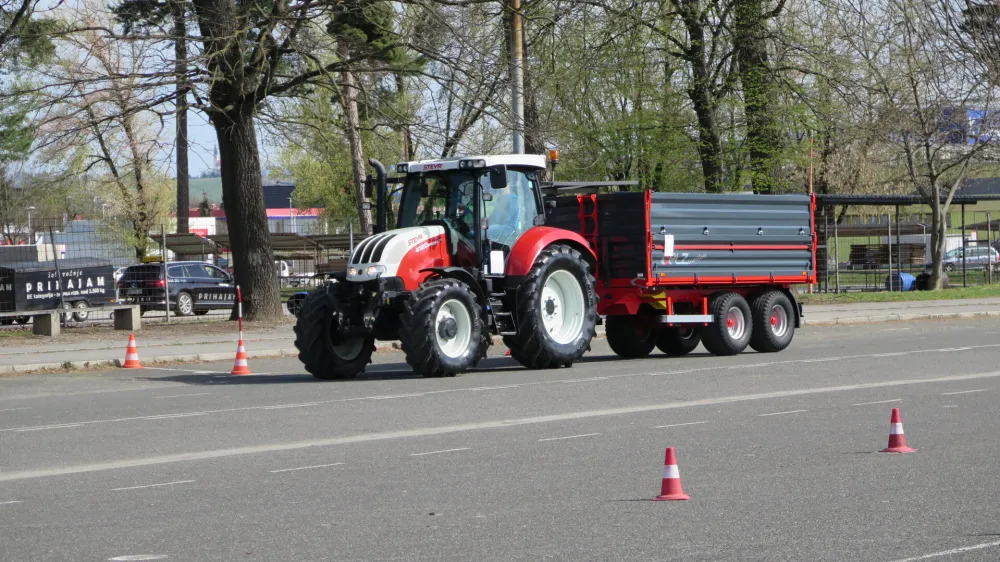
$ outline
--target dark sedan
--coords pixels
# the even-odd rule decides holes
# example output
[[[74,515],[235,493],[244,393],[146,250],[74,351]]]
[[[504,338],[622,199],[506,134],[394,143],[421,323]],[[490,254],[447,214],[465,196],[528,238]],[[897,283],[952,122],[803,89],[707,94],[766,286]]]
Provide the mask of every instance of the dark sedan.
[[[167,304],[165,297],[169,288],[169,307],[179,316],[203,315],[214,309],[231,309],[235,303],[236,291],[232,277],[221,269],[205,262],[188,261],[184,262],[171,262],[166,265],[167,277],[164,277],[164,263],[148,263],[126,267],[117,285],[120,303],[129,304],[139,304],[143,312],[150,310],[164,310]]]

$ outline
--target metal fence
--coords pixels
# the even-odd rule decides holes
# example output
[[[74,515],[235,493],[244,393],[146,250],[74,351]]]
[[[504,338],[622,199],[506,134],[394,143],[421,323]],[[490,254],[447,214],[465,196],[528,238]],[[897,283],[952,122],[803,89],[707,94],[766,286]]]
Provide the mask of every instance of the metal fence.
[[[830,212],[817,217],[817,285],[813,288],[822,292],[893,291],[915,290],[920,288],[921,276],[929,272],[931,260],[930,214],[918,213],[905,215],[887,214],[864,217],[849,217],[838,222]],[[989,285],[1000,280],[1000,221],[992,217],[1000,212],[984,211],[957,211],[950,216],[946,230],[946,252],[943,261],[949,287]]]
[[[170,232],[172,225],[159,225],[140,235],[132,222],[118,219],[84,220],[33,217],[20,225],[0,225],[0,314],[0,326],[17,328],[29,324],[31,311],[69,309],[62,317],[64,328],[112,323],[111,311],[98,308],[110,305],[135,304],[140,305],[144,322],[187,322],[230,319],[236,297],[228,233],[175,234]],[[335,228],[331,234],[302,234],[279,232],[271,234],[276,270],[281,282],[283,300],[297,291],[305,290],[319,282],[318,276],[345,268],[347,254],[358,236],[350,225],[341,233]]]

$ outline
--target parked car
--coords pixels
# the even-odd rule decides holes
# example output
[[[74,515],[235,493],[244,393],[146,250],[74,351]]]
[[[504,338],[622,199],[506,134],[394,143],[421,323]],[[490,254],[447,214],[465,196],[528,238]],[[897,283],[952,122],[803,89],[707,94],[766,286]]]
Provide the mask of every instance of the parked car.
[[[169,304],[172,311],[179,316],[203,315],[214,309],[232,309],[236,298],[235,286],[231,275],[211,264],[197,261],[171,262],[166,265],[167,277],[164,277],[164,263],[148,263],[127,267],[118,283],[120,301],[125,304],[139,304],[142,312],[150,310],[165,310],[165,288],[169,288]]]
[[[997,268],[1000,263],[1000,253],[992,247],[986,246],[972,246],[964,248],[956,248],[945,253],[942,260],[944,271],[949,272],[962,269],[964,255],[965,266],[967,270],[978,269],[983,269],[987,267]],[[925,265],[929,268],[933,265],[929,263]]]

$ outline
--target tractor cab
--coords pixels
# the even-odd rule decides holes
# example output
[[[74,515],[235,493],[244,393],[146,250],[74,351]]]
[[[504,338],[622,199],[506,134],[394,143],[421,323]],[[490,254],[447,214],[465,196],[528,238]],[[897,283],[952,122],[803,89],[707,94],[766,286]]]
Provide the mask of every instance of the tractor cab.
[[[545,169],[546,157],[533,155],[510,155],[448,159],[397,164],[396,171],[403,174],[397,228],[409,228],[436,225],[445,229],[452,266],[480,269],[486,275],[502,275],[504,265],[514,244],[522,234],[536,224],[542,209],[538,172]]]

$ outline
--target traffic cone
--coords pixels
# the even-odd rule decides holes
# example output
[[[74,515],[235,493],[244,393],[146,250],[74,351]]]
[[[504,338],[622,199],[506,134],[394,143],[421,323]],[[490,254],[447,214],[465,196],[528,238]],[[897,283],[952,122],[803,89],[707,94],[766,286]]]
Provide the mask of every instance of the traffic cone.
[[[880,452],[885,453],[908,453],[917,451],[907,446],[899,409],[894,407],[892,410],[888,444],[888,447]]]
[[[661,495],[655,498],[655,501],[676,500],[687,500],[691,498],[683,492],[678,468],[673,446],[666,449],[664,475],[661,487]]]
[[[248,375],[252,374],[248,366],[247,358],[243,340],[242,337],[239,341],[234,367],[231,372],[231,375]]]
[[[139,360],[135,337],[131,333],[128,342],[125,361],[122,365],[122,368],[143,368]]]

